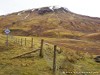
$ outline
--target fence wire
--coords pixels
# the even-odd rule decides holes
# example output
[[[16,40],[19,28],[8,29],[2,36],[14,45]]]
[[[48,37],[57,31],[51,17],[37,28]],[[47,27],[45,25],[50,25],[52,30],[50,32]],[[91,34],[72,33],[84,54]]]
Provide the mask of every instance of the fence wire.
[[[44,56],[45,61],[46,61],[51,69],[53,69],[53,65],[54,53],[54,45],[48,43],[44,43],[44,45],[45,45],[43,50]],[[56,71],[57,75],[62,75],[62,70],[61,72],[60,67],[65,63],[63,63],[65,59],[65,55],[64,57],[62,50],[58,47],[57,46],[56,55]]]

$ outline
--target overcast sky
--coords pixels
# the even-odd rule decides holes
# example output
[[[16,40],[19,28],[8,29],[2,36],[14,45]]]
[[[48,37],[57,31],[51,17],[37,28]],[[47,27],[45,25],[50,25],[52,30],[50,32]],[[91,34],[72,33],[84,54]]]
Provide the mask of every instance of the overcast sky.
[[[100,0],[0,0],[0,15],[2,15],[10,13],[19,11],[29,9],[41,7],[48,6],[54,6],[54,5],[58,6],[62,6],[67,8],[71,11],[76,13],[95,17],[100,17],[100,8],[99,10],[100,6]]]

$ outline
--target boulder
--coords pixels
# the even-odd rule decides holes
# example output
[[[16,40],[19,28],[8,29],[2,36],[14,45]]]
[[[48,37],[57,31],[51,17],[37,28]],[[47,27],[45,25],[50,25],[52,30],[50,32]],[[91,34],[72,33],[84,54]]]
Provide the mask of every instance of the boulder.
[[[96,62],[99,62],[100,64],[100,56],[98,56],[94,58]]]

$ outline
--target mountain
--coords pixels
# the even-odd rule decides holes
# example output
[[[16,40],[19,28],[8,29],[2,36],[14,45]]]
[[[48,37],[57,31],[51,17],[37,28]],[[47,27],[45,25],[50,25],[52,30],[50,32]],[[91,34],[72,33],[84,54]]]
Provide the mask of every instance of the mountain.
[[[72,12],[68,9],[63,7],[51,6],[49,7],[45,7],[33,9],[25,10],[13,13],[6,15],[4,15],[0,16],[0,33],[4,33],[4,29],[7,28],[9,28],[11,30],[11,34],[16,35],[21,35],[30,36],[28,35],[33,36],[33,35],[35,36],[58,37],[76,38],[78,38],[78,37],[94,33],[99,33],[100,31],[100,18],[95,17],[91,17],[78,14]]]

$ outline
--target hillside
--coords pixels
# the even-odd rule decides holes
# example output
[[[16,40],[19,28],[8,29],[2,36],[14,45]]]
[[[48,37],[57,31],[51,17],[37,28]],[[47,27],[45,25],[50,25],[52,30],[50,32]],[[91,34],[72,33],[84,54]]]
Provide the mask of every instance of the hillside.
[[[38,36],[59,37],[75,38],[79,38],[79,37],[87,34],[96,33],[100,32],[100,18],[85,16],[77,14],[76,14],[72,12],[66,8],[62,7],[58,7],[54,6],[52,7],[46,7],[34,9],[26,10],[21,11],[6,15],[0,16],[0,32],[3,33],[3,30],[7,27],[11,29],[11,34],[16,35],[21,35],[30,36],[28,35],[33,36],[31,35]]]
[[[53,44],[47,43],[44,43],[43,50],[43,56],[45,57],[41,58],[39,56],[39,52],[28,54],[18,58],[12,58],[21,55],[25,53],[27,53],[34,50],[35,49],[39,48],[41,39],[45,39],[45,42],[47,41],[49,42],[53,41],[53,43],[57,43],[56,41],[60,39],[52,38],[34,37],[34,46],[33,48],[29,47],[31,46],[31,37],[14,36],[13,39],[9,35],[9,43],[8,48],[6,45],[5,47],[6,36],[2,35],[0,35],[0,75],[55,75],[53,74],[52,74],[53,58]],[[65,71],[66,72],[69,72],[68,75],[81,75],[85,74],[90,75],[99,75],[100,73],[100,63],[95,62],[93,58],[95,57],[95,56],[88,53],[84,53],[80,51],[75,51],[72,49],[68,47],[67,49],[65,45],[65,47],[60,45],[57,45],[58,48],[57,48],[60,52],[57,51],[56,60],[56,75],[66,75]],[[80,42],[82,47],[82,41],[73,40],[69,39],[66,39],[66,40],[70,46],[71,44],[72,46],[72,42],[74,42],[78,45]],[[87,43],[88,46],[90,46],[94,45],[94,47],[100,47],[98,43],[86,41],[83,43]],[[25,39],[26,37],[27,41],[26,46],[24,43],[24,39],[22,46],[21,46],[20,42],[16,41],[16,39],[20,39],[18,40],[22,39],[20,38]],[[62,41],[63,43],[63,38]],[[74,44],[73,45],[74,47]]]
[[[54,60],[56,64],[55,66],[55,70],[56,74],[55,75],[99,75],[100,73],[100,62],[99,58],[96,59],[95,57],[100,57],[100,18],[86,16],[74,13],[68,9],[63,7],[49,6],[51,7],[45,7],[33,9],[25,10],[5,15],[0,16],[0,75],[54,75],[53,69],[54,69],[54,62],[53,64]],[[11,32],[8,36],[8,46],[6,45],[7,37],[5,36],[4,29],[9,28]],[[41,57],[40,53],[41,54],[43,55]],[[44,39],[44,41],[42,40],[40,39]],[[55,47],[56,44],[56,49]],[[55,61],[54,59],[55,56]]]

